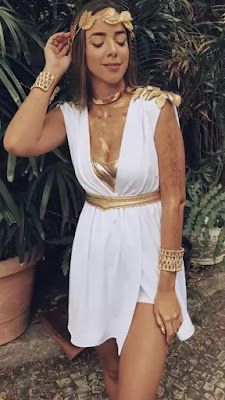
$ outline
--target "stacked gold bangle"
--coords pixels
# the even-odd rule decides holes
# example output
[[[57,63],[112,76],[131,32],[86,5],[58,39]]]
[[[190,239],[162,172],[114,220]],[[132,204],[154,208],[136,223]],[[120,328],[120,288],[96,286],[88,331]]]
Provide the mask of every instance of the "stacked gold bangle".
[[[37,78],[36,79],[35,83],[31,86],[31,90],[34,88],[38,88],[45,92],[48,92],[55,80],[55,76],[49,72],[47,71],[41,71]],[[54,90],[50,98],[50,102],[52,102],[54,98],[59,91],[59,87],[57,86]]]
[[[174,250],[160,249],[159,260],[159,269],[162,271],[173,272],[177,272],[182,270],[183,268],[183,262],[184,248],[182,247],[178,250]]]

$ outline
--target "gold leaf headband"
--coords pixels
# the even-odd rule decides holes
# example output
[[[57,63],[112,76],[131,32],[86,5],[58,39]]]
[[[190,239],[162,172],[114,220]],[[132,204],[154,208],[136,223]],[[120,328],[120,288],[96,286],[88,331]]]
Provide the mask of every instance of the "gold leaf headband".
[[[75,33],[74,31],[74,36],[77,34],[80,29],[87,30],[91,29],[91,28],[96,20],[101,19],[102,19],[102,21],[107,23],[111,25],[119,23],[123,23],[126,28],[131,32],[133,31],[133,26],[132,21],[133,19],[129,11],[123,11],[119,13],[113,8],[109,7],[100,11],[93,15],[91,11],[85,11],[81,16],[78,24],[79,28],[77,32]],[[76,30],[76,27],[74,25],[73,30]]]

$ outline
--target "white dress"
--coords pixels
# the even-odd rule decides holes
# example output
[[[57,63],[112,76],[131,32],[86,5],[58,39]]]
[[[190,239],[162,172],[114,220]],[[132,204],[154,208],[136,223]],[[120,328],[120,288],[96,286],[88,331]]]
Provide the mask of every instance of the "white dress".
[[[102,210],[93,206],[86,202],[80,215],[73,244],[70,271],[69,298],[69,317],[68,328],[71,335],[71,343],[80,347],[89,347],[96,346],[111,338],[115,338],[118,346],[118,354],[120,354],[130,326],[137,302],[145,302],[153,304],[157,289],[159,274],[158,264],[159,260],[160,238],[161,201],[156,203],[132,207]],[[115,196],[138,195],[157,190],[159,186],[159,179],[158,160],[154,140],[154,134],[160,111],[154,98],[147,101],[142,98],[134,99],[133,97],[130,103],[123,133],[115,185],[115,192],[100,179],[94,172],[91,161],[88,110],[80,111],[69,103],[65,103],[60,106],[64,117],[71,156],[77,178],[86,192],[98,195]],[[176,292],[182,309],[183,321],[178,333],[179,340],[186,340],[195,332],[187,310],[186,287],[184,269],[176,275]]]

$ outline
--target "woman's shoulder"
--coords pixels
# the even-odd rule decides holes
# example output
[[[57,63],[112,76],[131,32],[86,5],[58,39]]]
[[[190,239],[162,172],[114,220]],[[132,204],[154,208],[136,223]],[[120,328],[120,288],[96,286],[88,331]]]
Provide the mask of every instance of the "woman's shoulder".
[[[63,101],[59,100],[54,105],[55,108],[59,108],[63,111],[62,112],[68,115],[74,115],[79,114],[82,110],[78,103],[79,102],[73,101]]]
[[[128,86],[127,91],[133,94],[133,98],[134,100],[138,99],[142,99],[146,101],[153,101],[159,109],[162,109],[168,99],[171,103],[172,103],[177,107],[179,107],[181,103],[181,97],[180,95],[170,91],[165,91],[160,88],[161,87],[147,86],[139,86],[137,87],[129,87]]]

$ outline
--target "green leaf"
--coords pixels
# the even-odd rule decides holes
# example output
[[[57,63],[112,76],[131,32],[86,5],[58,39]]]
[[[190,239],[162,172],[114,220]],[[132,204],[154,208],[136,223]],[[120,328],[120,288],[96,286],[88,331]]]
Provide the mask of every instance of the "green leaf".
[[[23,200],[21,200],[19,206],[20,219],[19,230],[19,247],[23,247],[24,245],[24,229],[25,219],[24,204]]]
[[[46,240],[45,242],[49,244],[58,245],[72,245],[73,239],[74,238],[70,236],[66,237],[68,236],[63,236],[62,238],[58,239]]]
[[[35,176],[36,177],[38,177],[38,173],[37,162],[37,158],[35,157],[29,157],[29,162],[32,169],[33,173]]]
[[[40,160],[39,171],[41,174],[43,172],[44,164],[45,163],[46,155],[44,154],[40,156]]]
[[[3,84],[6,89],[9,93],[13,100],[16,104],[19,107],[21,104],[21,100],[18,94],[18,93],[13,86],[11,82],[2,68],[1,63],[1,59],[0,61],[0,82],[1,80]]]
[[[30,38],[31,38],[42,48],[44,48],[45,44],[45,43],[38,35],[34,30],[35,29],[31,29],[31,27],[29,25],[23,24],[23,30],[24,28],[25,32],[29,32],[29,34]]]
[[[1,197],[0,198],[0,204],[1,214],[6,222],[10,227],[15,225],[16,223],[15,219],[12,214],[8,207],[7,208],[7,204],[3,201]]]
[[[65,182],[63,178],[60,174],[56,174],[56,177],[58,185],[58,189],[60,198],[62,215],[61,233],[62,235],[65,227],[65,225],[69,220],[69,208],[68,195],[66,186]]]
[[[14,226],[8,227],[7,225],[6,230],[6,235],[4,235],[1,239],[0,237],[1,245],[1,251],[0,258],[1,258],[3,253],[13,238],[13,237],[16,233],[18,229],[18,226]]]
[[[1,21],[0,23],[0,49],[2,57],[5,58],[6,54],[6,50],[5,41],[3,29]]]
[[[25,99],[26,95],[19,81],[15,75],[12,71],[11,69],[5,61],[0,59],[0,64],[2,68],[6,72],[8,76],[11,80],[11,81],[17,89],[22,99]]]
[[[40,209],[40,219],[43,221],[46,213],[47,207],[49,201],[50,195],[52,189],[53,183],[55,177],[55,173],[54,170],[51,170],[48,175],[44,188],[42,196],[41,204]]]
[[[54,149],[52,152],[61,160],[66,163],[69,163],[70,162],[68,158],[65,157],[59,149]]]
[[[40,182],[40,178],[36,178],[33,182],[31,186],[28,189],[28,194],[27,207],[29,210],[31,202],[31,201],[37,187]]]
[[[4,7],[0,7],[0,18],[2,18],[7,26],[10,32],[15,43],[15,47],[18,55],[22,54],[21,53],[21,47],[19,39],[15,30],[15,25],[14,18],[15,18],[12,12],[10,10],[10,12],[6,9]]]
[[[146,28],[142,28],[143,30],[148,36],[151,40],[155,41],[155,36],[153,32],[152,31],[152,30]]]
[[[9,154],[8,153],[7,166],[7,178],[9,182],[13,182],[14,180],[15,171],[17,158],[16,156]]]
[[[32,216],[32,220],[37,231],[38,231],[39,235],[44,242],[45,239],[45,233],[41,222],[38,216],[36,209],[32,204],[30,208],[30,209]]]
[[[69,180],[71,179],[66,175],[64,175],[64,179],[67,185],[67,186],[70,196],[73,205],[75,216],[77,219],[79,215],[78,209],[78,205],[76,196],[76,192],[74,182],[73,180]]]
[[[20,220],[19,216],[18,209],[13,199],[3,181],[0,178],[0,195],[5,202],[7,206],[11,213],[12,213],[13,217],[17,224],[19,224]]]
[[[25,246],[26,246],[24,234],[25,222],[25,217],[24,204],[23,200],[21,200],[19,206],[20,218],[19,235],[18,250],[19,262],[23,264],[25,252]]]

